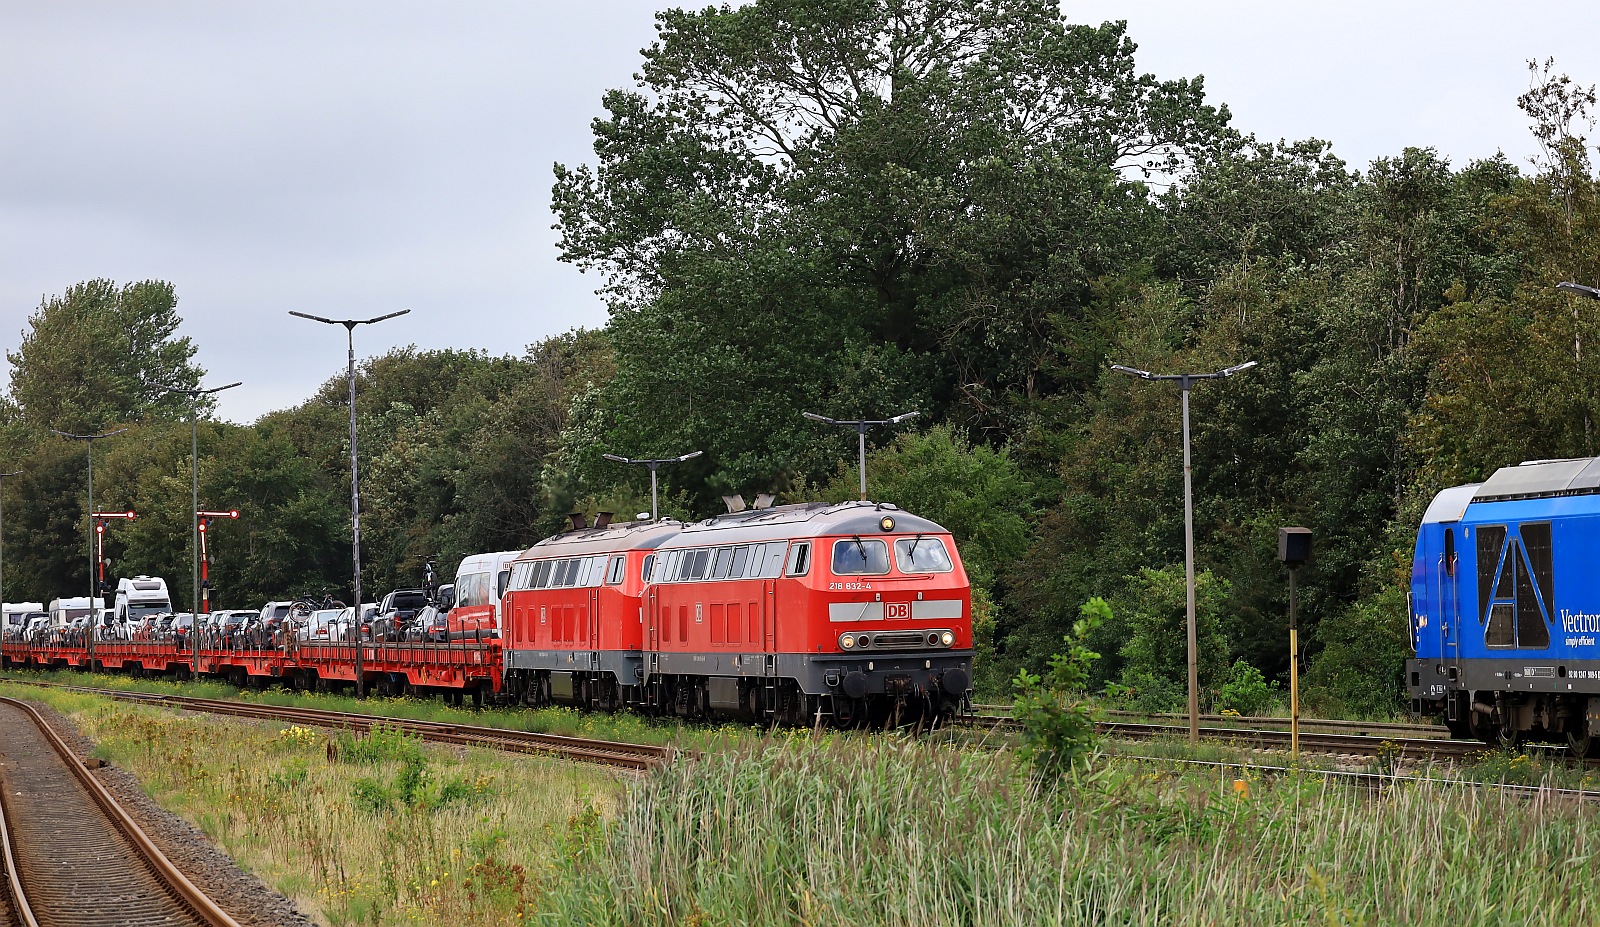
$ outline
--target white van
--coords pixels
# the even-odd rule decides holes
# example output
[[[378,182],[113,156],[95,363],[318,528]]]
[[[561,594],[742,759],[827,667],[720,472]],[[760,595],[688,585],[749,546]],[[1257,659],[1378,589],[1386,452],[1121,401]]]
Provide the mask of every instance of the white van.
[[[464,558],[457,570],[454,586],[454,604],[448,613],[447,632],[450,639],[486,639],[500,636],[500,602],[509,581],[511,562],[521,555],[522,551],[504,551],[474,555]]]

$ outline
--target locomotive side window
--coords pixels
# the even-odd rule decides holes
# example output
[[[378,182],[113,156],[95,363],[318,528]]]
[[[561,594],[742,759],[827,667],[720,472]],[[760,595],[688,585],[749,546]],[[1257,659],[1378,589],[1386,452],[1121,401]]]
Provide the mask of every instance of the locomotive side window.
[[[746,569],[749,559],[750,546],[746,545],[733,548],[732,560],[728,574],[730,578],[740,578],[746,576]]]
[[[692,552],[688,567],[683,578],[689,580],[699,580],[707,578],[709,562],[711,553],[710,549],[702,549]]]
[[[1485,634],[1485,645],[1491,648],[1509,648],[1514,646],[1513,631],[1514,605],[1510,603],[1497,603],[1490,606],[1488,625]]]
[[[1550,523],[1530,523],[1519,526],[1519,531],[1532,573],[1534,582],[1537,586],[1545,613],[1553,617],[1555,612],[1554,593],[1552,527]]]
[[[622,583],[625,575],[626,557],[619,555],[611,559],[610,567],[607,580],[607,584],[614,585]]]
[[[1484,525],[1477,528],[1476,547],[1476,555],[1478,586],[1478,604],[1480,621],[1487,617],[1500,561],[1500,555],[1506,536],[1506,527],[1502,525]]]
[[[916,537],[896,539],[895,544],[896,562],[899,570],[906,574],[948,572],[953,570],[953,564],[942,541],[937,538]]]
[[[649,554],[644,559],[641,570],[641,580],[644,582],[651,582],[656,559],[656,554]]]
[[[801,576],[808,574],[810,563],[810,546],[809,542],[796,543],[790,548],[787,574],[791,576]]]
[[[770,542],[753,546],[746,574],[748,578],[775,578],[783,572],[784,559],[787,548],[785,542]]]
[[[538,561],[533,572],[533,576],[530,584],[530,588],[539,589],[547,587],[549,580],[550,573],[552,572],[553,561],[545,560]]]
[[[733,549],[725,547],[716,550],[711,574],[711,579],[720,580],[728,577],[733,555]]]
[[[881,540],[853,538],[833,542],[832,570],[835,575],[880,575],[889,573],[887,545]]]
[[[1550,646],[1549,629],[1545,622],[1542,610],[1535,594],[1532,571],[1519,559],[1516,579],[1517,601],[1517,645],[1519,649],[1544,649]],[[1525,554],[1520,543],[1514,541],[1512,546],[1516,552]]]

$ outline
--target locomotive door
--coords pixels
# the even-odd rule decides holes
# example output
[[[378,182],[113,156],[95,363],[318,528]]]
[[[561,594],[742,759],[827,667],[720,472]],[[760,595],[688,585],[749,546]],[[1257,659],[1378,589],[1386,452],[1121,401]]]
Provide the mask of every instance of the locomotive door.
[[[590,647],[590,670],[598,670],[600,665],[600,655],[601,645],[599,637],[600,620],[599,611],[599,590],[591,588],[589,592],[588,625],[587,639]]]
[[[1441,653],[1446,659],[1455,660],[1460,658],[1460,562],[1457,550],[1456,529],[1448,526],[1444,533],[1443,549],[1436,574],[1438,578],[1440,608],[1443,625],[1440,630],[1442,641]]]
[[[776,652],[776,631],[777,621],[776,598],[776,580],[765,580],[763,584],[762,602],[763,628],[762,644],[764,652],[771,653]]]

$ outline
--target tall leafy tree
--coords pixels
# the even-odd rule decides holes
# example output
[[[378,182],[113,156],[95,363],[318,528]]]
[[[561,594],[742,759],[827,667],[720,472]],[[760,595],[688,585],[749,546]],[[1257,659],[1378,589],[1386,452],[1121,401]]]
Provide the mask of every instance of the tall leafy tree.
[[[1123,25],[1073,26],[1044,0],[760,0],[744,7],[662,12],[635,91],[614,91],[604,98],[608,116],[595,122],[597,164],[557,169],[554,197],[565,259],[601,273],[612,307],[618,371],[606,394],[614,441],[644,455],[705,447],[696,475],[708,489],[763,488],[824,472],[844,447],[799,421],[800,410],[868,415],[913,404],[932,415],[956,414],[993,438],[1019,426],[1009,396],[1042,396],[1062,377],[1092,376],[1092,350],[1076,367],[1056,364],[1049,334],[1062,322],[1093,331],[1093,279],[1137,262],[1155,215],[1145,187],[1124,172],[1176,172],[1225,134],[1226,113],[1205,105],[1200,81],[1164,81],[1136,73]]]
[[[10,394],[24,420],[35,427],[77,432],[99,429],[110,423],[179,417],[187,410],[186,399],[161,389],[158,383],[193,388],[205,372],[194,363],[195,345],[178,331],[177,297],[172,284],[153,280],[118,286],[110,280],[96,279],[72,286],[62,295],[45,299],[31,318],[17,351],[6,353],[11,366]]]

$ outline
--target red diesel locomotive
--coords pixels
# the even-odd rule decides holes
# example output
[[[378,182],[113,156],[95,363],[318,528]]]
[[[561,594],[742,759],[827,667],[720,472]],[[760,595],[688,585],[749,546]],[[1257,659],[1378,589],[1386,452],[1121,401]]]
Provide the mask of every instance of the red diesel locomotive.
[[[955,712],[967,698],[971,675],[972,629],[970,587],[949,531],[888,504],[853,502],[786,506],[729,513],[692,524],[637,522],[581,528],[541,541],[517,559],[504,600],[504,689],[530,704],[556,703],[603,708],[628,707],[689,717],[728,717],[796,724],[827,719],[838,725],[935,722]]]

